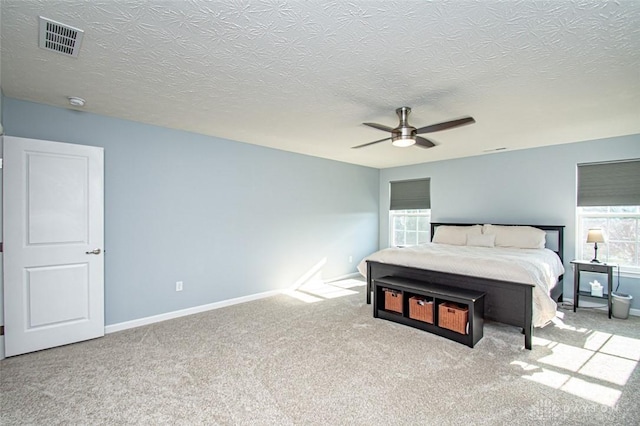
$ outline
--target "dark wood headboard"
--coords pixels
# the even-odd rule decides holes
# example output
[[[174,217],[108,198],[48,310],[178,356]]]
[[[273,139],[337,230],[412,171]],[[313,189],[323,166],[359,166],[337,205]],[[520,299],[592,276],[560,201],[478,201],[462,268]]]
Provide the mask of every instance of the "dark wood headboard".
[[[493,225],[510,226],[531,226],[542,230],[546,232],[546,240],[545,247],[555,252],[559,257],[561,261],[563,261],[564,239],[564,225],[546,225],[514,224],[495,224]],[[435,222],[431,222],[431,238],[432,240],[437,227],[442,225],[457,226],[466,226],[481,225],[483,224],[469,223],[455,223]]]

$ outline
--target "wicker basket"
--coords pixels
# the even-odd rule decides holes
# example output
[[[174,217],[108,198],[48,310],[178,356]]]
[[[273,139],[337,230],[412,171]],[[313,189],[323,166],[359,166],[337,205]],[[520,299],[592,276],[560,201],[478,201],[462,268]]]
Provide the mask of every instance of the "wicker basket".
[[[409,317],[413,319],[428,323],[433,325],[433,301],[429,301],[422,297],[412,296],[409,300]]]
[[[403,299],[402,292],[397,290],[387,289],[389,288],[383,288],[385,295],[385,310],[390,311],[396,312],[402,314],[403,312]]]
[[[461,334],[468,334],[468,307],[466,306],[462,307],[454,303],[448,302],[439,304],[438,309],[438,324],[440,327],[448,329]]]

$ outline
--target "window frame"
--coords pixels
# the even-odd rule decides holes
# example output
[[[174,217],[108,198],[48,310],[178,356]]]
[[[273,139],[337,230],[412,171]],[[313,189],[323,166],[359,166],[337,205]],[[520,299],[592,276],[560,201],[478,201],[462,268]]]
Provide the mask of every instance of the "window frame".
[[[624,206],[627,207],[637,207],[637,212],[584,212],[583,210],[595,207],[611,209],[621,206],[586,206],[582,207],[578,206],[576,210],[576,259],[585,260],[590,260],[593,256],[593,245],[589,244],[591,252],[585,250],[586,244],[583,239],[585,228],[584,220],[586,219],[632,218],[636,221],[635,253],[637,258],[640,258],[640,210],[640,206]],[[637,265],[629,264],[623,264],[608,260],[608,245],[606,245],[607,253],[603,252],[599,246],[598,259],[604,262],[618,264],[620,274],[636,278],[640,276],[640,259]],[[604,228],[606,241],[610,237],[607,232],[607,228]]]
[[[409,247],[425,243],[431,241],[431,234],[430,236],[431,228],[430,224],[431,222],[431,209],[405,209],[401,210],[389,210],[389,247]],[[399,245],[395,243],[395,236],[394,219],[397,217],[427,217],[427,224],[426,234],[428,238],[426,242],[416,242],[416,244],[410,245],[407,244]],[[417,229],[413,232],[423,232]],[[411,212],[413,213],[400,213],[402,212]],[[418,211],[416,213],[411,211]],[[419,212],[423,210],[423,213]],[[405,236],[407,231],[405,230]]]

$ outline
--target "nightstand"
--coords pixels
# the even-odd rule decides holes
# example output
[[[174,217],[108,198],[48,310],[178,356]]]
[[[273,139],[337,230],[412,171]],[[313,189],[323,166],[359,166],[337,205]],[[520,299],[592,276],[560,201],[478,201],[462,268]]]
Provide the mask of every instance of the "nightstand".
[[[600,263],[578,260],[574,260],[570,263],[574,265],[574,299],[573,310],[575,313],[579,303],[579,296],[598,297],[600,296],[592,296],[590,292],[579,292],[580,277],[580,273],[583,272],[598,273],[607,274],[607,278],[608,292],[600,298],[607,298],[608,312],[608,317],[611,318],[612,314],[612,296],[611,296],[613,284],[613,269],[617,267],[617,264],[607,263]]]

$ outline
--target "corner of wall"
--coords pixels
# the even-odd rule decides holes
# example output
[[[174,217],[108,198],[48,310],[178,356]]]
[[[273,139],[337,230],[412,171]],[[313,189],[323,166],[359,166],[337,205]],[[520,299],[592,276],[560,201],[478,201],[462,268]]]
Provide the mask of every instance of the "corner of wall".
[[[2,217],[3,201],[2,191],[3,179],[2,181],[3,173],[2,165],[3,151],[3,137],[0,131],[0,242],[3,241]],[[3,261],[4,261],[2,252],[0,252],[0,328],[4,329],[4,300],[3,277]],[[4,332],[0,336],[0,360],[5,358],[4,341]],[[0,99],[3,97],[0,93]],[[1,111],[1,104],[0,109]]]

